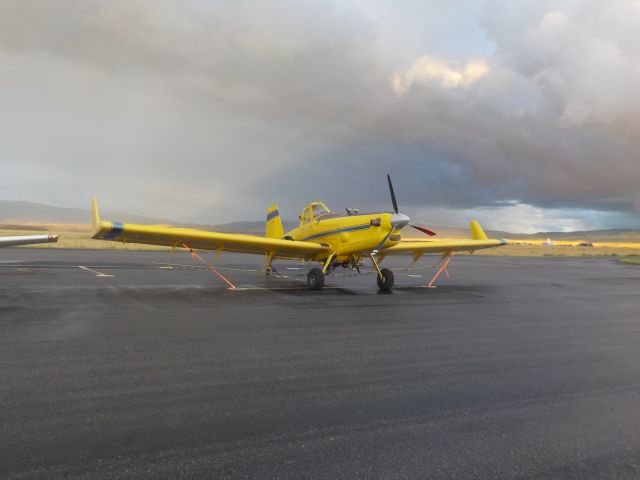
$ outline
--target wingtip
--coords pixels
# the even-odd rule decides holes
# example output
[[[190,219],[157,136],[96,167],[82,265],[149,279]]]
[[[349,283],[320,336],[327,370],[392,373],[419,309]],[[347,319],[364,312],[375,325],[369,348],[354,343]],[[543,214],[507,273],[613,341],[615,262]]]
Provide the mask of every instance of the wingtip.
[[[92,200],[92,225],[95,227],[100,224],[100,219],[97,198],[94,197]]]
[[[476,220],[472,220],[470,223],[470,227],[472,235],[473,240],[488,240],[488,238],[486,234],[480,225]]]
[[[98,206],[97,199],[94,197],[92,201],[92,232],[93,230],[92,238],[100,229],[101,225],[101,221]]]

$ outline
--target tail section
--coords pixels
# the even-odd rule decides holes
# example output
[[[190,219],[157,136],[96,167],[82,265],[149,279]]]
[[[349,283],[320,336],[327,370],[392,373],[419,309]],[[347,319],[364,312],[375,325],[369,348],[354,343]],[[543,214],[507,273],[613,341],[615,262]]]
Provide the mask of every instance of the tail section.
[[[474,220],[470,222],[470,227],[472,235],[472,239],[475,240],[488,240],[487,236],[477,221]]]
[[[278,209],[277,205],[273,204],[267,210],[265,231],[266,237],[271,238],[277,238],[279,239],[284,237],[284,231],[281,218]]]

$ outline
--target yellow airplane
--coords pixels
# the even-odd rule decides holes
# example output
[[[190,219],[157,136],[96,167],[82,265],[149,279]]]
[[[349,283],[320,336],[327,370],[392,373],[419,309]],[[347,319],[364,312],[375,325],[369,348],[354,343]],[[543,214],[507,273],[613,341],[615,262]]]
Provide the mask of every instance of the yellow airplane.
[[[394,275],[390,269],[380,267],[381,260],[390,255],[411,255],[415,264],[425,253],[442,253],[444,262],[438,274],[445,268],[455,252],[470,251],[501,246],[507,243],[504,239],[489,239],[476,220],[470,223],[472,240],[402,240],[400,230],[410,224],[410,218],[399,211],[390,176],[387,176],[394,212],[369,213],[361,214],[355,209],[347,209],[347,215],[340,215],[331,211],[320,201],[312,202],[304,208],[299,218],[299,226],[288,232],[284,232],[277,205],[268,208],[266,218],[266,236],[213,232],[194,229],[130,224],[108,221],[101,221],[96,200],[92,200],[93,228],[92,238],[97,239],[185,248],[195,254],[196,249],[266,255],[265,271],[268,275],[272,270],[272,262],[276,259],[297,259],[319,263],[320,267],[311,268],[306,277],[310,290],[320,290],[324,287],[325,276],[339,266],[356,269],[365,257],[369,259],[377,272],[377,283],[380,290],[390,292],[394,283]],[[426,228],[410,225],[430,236],[436,235]]]

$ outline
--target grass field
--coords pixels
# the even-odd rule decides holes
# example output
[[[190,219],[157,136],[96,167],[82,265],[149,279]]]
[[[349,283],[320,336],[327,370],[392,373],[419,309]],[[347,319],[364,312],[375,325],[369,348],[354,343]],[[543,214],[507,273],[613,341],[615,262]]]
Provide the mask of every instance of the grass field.
[[[511,256],[551,256],[555,257],[574,256],[640,256],[640,242],[628,242],[630,241],[618,242],[613,239],[610,241],[592,242],[592,246],[580,246],[581,243],[589,243],[579,239],[554,244],[553,246],[544,245],[542,241],[538,241],[514,239],[508,239],[509,244],[496,250],[485,250],[474,253],[484,255],[489,254]]]
[[[626,236],[618,238],[614,235],[609,238],[599,238],[589,246],[579,246],[580,243],[589,243],[588,240],[578,238],[573,240],[567,239],[555,242],[553,246],[544,245],[544,240],[538,239],[508,239],[510,244],[496,249],[479,250],[473,254],[478,255],[517,256],[550,256],[554,257],[597,256],[611,256],[630,257],[628,263],[640,263],[640,238]],[[90,239],[90,226],[81,224],[12,224],[10,225],[0,225],[0,235],[19,235],[40,234],[48,232],[61,235],[57,243],[18,247],[19,248],[81,249],[110,250],[136,250],[167,251],[172,249],[167,247],[133,244],[124,244],[117,242]]]

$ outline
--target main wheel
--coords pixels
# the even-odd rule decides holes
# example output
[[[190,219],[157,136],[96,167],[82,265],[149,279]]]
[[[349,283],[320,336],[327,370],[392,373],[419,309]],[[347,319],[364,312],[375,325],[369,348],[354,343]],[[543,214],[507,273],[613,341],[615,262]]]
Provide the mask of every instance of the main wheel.
[[[309,271],[307,278],[308,285],[311,290],[321,290],[324,285],[324,274],[320,268],[314,268]]]
[[[386,268],[381,270],[382,276],[377,275],[377,282],[378,286],[381,291],[389,291],[393,288],[394,282],[394,275],[392,271]]]

